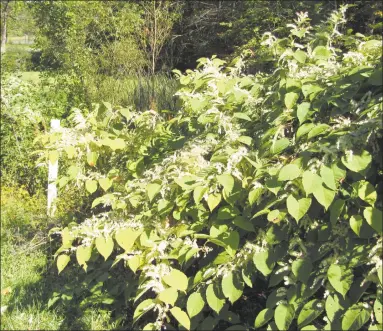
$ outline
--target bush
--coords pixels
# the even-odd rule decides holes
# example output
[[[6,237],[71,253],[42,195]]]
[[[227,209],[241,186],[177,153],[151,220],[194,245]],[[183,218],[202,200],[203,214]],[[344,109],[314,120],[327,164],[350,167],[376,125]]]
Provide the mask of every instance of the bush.
[[[345,20],[345,7],[312,31],[307,15],[299,13],[288,38],[279,39],[270,34],[265,34],[264,43],[275,60],[276,71],[252,76],[241,75],[242,58],[228,65],[216,58],[200,59],[198,69],[178,76],[183,87],[176,93],[182,101],[182,109],[172,117],[153,111],[138,112],[104,103],[88,114],[75,113],[73,128],[65,128],[58,134],[40,137],[49,151],[43,152],[41,161],[59,157],[73,163],[69,172],[60,178],[61,184],[81,186],[93,199],[94,215],[79,224],[73,223],[61,230],[62,245],[56,253],[59,274],[68,264],[74,251],[78,263],[86,272],[102,262],[125,266],[129,282],[116,290],[136,305],[132,323],[150,330],[173,327],[202,330],[227,327],[232,330],[267,327],[274,330],[359,329],[370,321],[372,329],[381,329],[382,260],[382,103],[381,41],[365,41],[356,35],[343,36],[340,29]]]

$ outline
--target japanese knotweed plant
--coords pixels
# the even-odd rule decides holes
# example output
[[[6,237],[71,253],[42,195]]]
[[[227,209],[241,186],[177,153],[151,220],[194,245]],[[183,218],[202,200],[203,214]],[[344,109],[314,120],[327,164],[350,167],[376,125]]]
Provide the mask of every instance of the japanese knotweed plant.
[[[41,156],[51,161],[69,159],[73,165],[58,180],[59,186],[76,185],[83,187],[93,198],[94,216],[60,230],[62,245],[56,253],[59,273],[68,265],[72,254],[85,271],[101,259],[113,261],[112,267],[122,263],[130,276],[129,295],[135,306],[133,321],[135,327],[156,330],[164,326],[194,330],[212,329],[218,324],[231,330],[267,328],[271,330],[357,330],[370,323],[370,330],[382,329],[382,149],[382,87],[381,40],[365,41],[364,36],[340,33],[345,13],[344,7],[320,27],[311,28],[307,15],[300,13],[291,28],[291,35],[283,40],[267,33],[264,40],[276,62],[276,71],[252,76],[242,74],[243,62],[241,58],[228,65],[216,58],[200,60],[197,69],[183,74],[176,72],[183,87],[176,93],[184,105],[176,115],[152,110],[140,112],[103,103],[87,114],[76,111],[73,116],[74,126],[40,138],[46,147]],[[243,308],[250,303],[256,308],[244,318]]]

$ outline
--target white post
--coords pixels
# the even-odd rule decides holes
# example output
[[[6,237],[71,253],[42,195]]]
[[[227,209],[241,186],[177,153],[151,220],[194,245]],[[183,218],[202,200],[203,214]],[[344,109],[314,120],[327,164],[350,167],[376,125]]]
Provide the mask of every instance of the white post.
[[[57,197],[57,189],[55,181],[56,181],[58,173],[58,160],[56,160],[53,165],[49,160],[48,175],[48,181],[47,204],[47,212],[48,216],[53,217],[54,214],[56,209],[55,205],[53,203],[54,201]],[[51,132],[58,131],[56,130],[60,128],[60,120],[56,119],[52,119],[51,122]]]

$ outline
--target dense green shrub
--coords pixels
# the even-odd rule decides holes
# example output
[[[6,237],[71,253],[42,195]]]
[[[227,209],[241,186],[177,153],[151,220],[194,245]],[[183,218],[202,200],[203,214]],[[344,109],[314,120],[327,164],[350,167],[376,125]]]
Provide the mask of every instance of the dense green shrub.
[[[281,40],[270,34],[265,35],[264,42],[276,64],[273,73],[259,73],[253,76],[240,74],[244,63],[241,58],[228,65],[216,58],[200,60],[197,70],[178,74],[182,88],[176,93],[182,101],[182,108],[174,117],[155,111],[138,112],[104,103],[85,115],[76,110],[73,128],[64,128],[58,133],[40,137],[46,148],[41,153],[41,161],[67,160],[73,164],[58,180],[60,186],[77,185],[87,191],[93,199],[94,215],[79,224],[73,223],[61,230],[62,245],[56,253],[58,269],[61,273],[70,261],[72,253],[80,266],[89,271],[104,260],[114,268],[125,264],[128,281],[117,289],[136,306],[133,318],[136,327],[155,330],[164,326],[202,330],[228,327],[232,330],[267,327],[271,330],[302,329],[349,330],[360,329],[370,321],[370,330],[381,330],[382,258],[382,89],[381,42],[350,34],[345,38],[340,31],[345,19],[345,7],[338,12],[334,12],[326,24],[313,29],[305,13],[299,13],[296,21],[289,26],[291,35]]]

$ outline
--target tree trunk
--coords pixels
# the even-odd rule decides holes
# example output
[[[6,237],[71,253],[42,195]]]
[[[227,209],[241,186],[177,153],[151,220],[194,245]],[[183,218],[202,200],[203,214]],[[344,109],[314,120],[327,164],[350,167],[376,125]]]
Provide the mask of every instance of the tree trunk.
[[[5,9],[4,10],[2,19],[3,23],[2,25],[1,44],[1,53],[5,53],[6,49],[7,33],[7,20],[9,12],[9,1],[7,1],[5,5]]]

